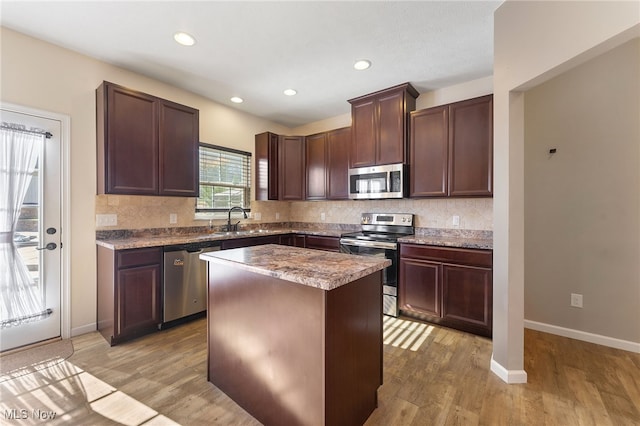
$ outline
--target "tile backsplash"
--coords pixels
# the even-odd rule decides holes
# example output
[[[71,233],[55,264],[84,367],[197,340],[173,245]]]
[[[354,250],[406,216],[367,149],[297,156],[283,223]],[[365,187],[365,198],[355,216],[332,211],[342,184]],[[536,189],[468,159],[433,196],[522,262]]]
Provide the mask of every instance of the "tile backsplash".
[[[253,218],[240,221],[248,224],[283,222],[359,224],[360,214],[364,212],[381,212],[414,213],[416,220],[415,227],[430,228],[483,230],[493,231],[493,198],[445,199],[422,199],[339,201],[307,201],[303,202],[253,201],[251,208]],[[206,226],[209,220],[194,220],[195,199],[179,197],[129,196],[123,195],[96,195],[95,214],[117,214],[117,226],[97,226],[96,230],[123,229],[137,229]],[[221,218],[212,220],[213,225],[221,225],[226,223],[226,219]],[[453,226],[453,216],[459,216],[459,226]],[[176,223],[171,223],[171,214],[175,214]],[[255,220],[256,214],[260,216],[260,220]]]

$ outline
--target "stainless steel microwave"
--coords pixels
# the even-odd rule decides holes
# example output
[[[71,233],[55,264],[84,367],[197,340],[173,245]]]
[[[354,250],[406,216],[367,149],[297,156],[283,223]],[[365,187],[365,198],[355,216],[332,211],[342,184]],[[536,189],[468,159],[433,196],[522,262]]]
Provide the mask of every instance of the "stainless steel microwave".
[[[405,164],[392,164],[390,165],[384,165],[349,169],[349,199],[371,199],[402,198],[406,195],[407,171]]]

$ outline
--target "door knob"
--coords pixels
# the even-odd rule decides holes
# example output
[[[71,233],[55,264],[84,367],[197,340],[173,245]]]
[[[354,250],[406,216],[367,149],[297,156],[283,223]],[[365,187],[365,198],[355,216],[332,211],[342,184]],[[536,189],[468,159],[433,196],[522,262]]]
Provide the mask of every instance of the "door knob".
[[[46,233],[50,235],[52,235],[56,233],[57,232],[56,228],[50,227],[51,228],[47,228]]]
[[[53,250],[57,248],[57,244],[52,242],[50,243],[49,243],[44,247],[40,248],[36,248],[36,250]]]

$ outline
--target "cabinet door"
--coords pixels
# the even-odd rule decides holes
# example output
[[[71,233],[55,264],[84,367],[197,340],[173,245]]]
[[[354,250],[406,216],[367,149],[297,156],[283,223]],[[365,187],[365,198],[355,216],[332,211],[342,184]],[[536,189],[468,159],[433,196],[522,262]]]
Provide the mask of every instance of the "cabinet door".
[[[159,130],[160,170],[160,195],[195,197],[199,196],[199,114],[198,110],[164,100],[159,100],[160,109]]]
[[[305,241],[305,246],[306,248],[322,250],[336,252],[340,252],[340,247],[339,238],[335,237],[325,236],[307,235]]]
[[[119,338],[138,334],[155,329],[161,322],[160,284],[161,264],[148,265],[118,270],[116,290],[117,294],[116,322],[117,328],[115,334]]]
[[[415,111],[410,114],[410,197],[447,196],[448,133],[448,105],[419,111]]]
[[[352,104],[352,135],[350,163],[351,168],[354,168],[375,165],[376,157],[376,140],[377,136],[376,103],[373,99],[368,99],[361,102]]]
[[[255,135],[255,200],[278,200],[278,135],[268,132]]]
[[[491,95],[456,103],[450,105],[449,130],[449,196],[492,196],[493,160],[493,97]]]
[[[104,111],[104,117],[98,117],[98,145],[99,159],[104,156],[98,167],[98,192],[116,194],[157,195],[159,190],[158,168],[159,156],[157,138],[158,134],[157,109],[156,98],[115,85],[104,83],[98,90],[98,97],[106,95],[106,99],[98,99],[97,103],[106,102],[106,108],[100,106],[97,112]],[[104,178],[104,185],[100,182]]]
[[[269,236],[254,237],[244,238],[239,238],[235,239],[225,240],[221,242],[221,249],[223,250],[235,248],[246,247],[267,244],[281,244],[281,239],[279,235],[271,235]]]
[[[327,183],[327,133],[321,133],[307,137],[305,142],[306,148],[306,199],[312,200],[327,199],[326,189]]]
[[[441,269],[442,267],[440,263],[400,258],[400,266],[399,301],[401,310],[438,317],[441,317],[441,294],[442,290],[441,279]]]
[[[404,100],[404,91],[383,95],[377,100],[378,106],[377,118],[378,134],[376,153],[376,165],[387,164],[405,163],[405,140],[406,118]]]
[[[330,131],[327,136],[327,167],[328,171],[327,186],[327,199],[348,199],[349,182],[348,181],[349,155],[351,144],[351,127]]]
[[[490,336],[492,329],[492,269],[457,265],[443,264],[443,292],[442,317],[450,323],[463,325],[466,329]]]
[[[305,235],[289,234],[287,235],[282,235],[280,238],[280,244],[283,245],[298,247],[305,247]]]
[[[279,180],[279,200],[304,200],[305,182],[305,160],[304,137],[296,136],[280,136],[279,143],[279,167],[280,171]]]

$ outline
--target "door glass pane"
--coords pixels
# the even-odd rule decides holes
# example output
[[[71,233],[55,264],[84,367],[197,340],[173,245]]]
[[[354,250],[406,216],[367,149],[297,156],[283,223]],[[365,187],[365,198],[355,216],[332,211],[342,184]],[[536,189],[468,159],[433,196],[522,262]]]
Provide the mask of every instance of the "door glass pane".
[[[41,240],[40,235],[40,220],[41,198],[39,164],[39,160],[32,176],[30,185],[24,200],[16,228],[16,232],[14,236],[14,241],[34,283],[40,289],[40,282],[41,260],[40,251],[36,249],[39,245]],[[41,289],[37,292],[42,293]]]

